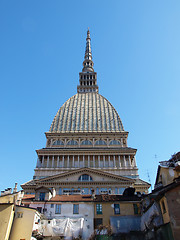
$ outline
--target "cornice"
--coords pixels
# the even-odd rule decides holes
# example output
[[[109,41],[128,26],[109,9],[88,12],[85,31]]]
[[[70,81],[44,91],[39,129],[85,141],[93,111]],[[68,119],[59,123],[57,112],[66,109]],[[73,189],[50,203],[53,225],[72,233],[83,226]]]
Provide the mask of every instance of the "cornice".
[[[63,133],[57,133],[45,132],[46,138],[57,137],[67,137],[69,138],[70,136],[74,138],[74,137],[78,137],[82,138],[86,137],[90,138],[88,137],[103,137],[101,136],[109,138],[111,137],[109,136],[114,137],[127,137],[129,133],[130,132],[124,131],[120,132],[103,132],[105,133],[101,132],[75,132],[67,133],[69,132]]]
[[[42,155],[46,154],[51,155],[58,155],[62,154],[69,155],[88,155],[100,155],[98,154],[107,155],[117,155],[121,153],[122,154],[126,155],[131,154],[135,155],[137,151],[137,149],[129,148],[82,148],[76,147],[78,148],[45,148],[36,150],[36,152],[38,155]]]

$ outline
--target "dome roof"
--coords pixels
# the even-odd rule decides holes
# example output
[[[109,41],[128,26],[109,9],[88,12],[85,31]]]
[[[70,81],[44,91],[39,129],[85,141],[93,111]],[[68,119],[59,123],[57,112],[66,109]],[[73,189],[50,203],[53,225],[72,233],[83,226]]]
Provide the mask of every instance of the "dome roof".
[[[69,99],[68,99],[59,110],[54,118],[50,128],[49,132],[54,133],[65,133],[70,132],[68,133],[81,132],[120,132],[124,131],[124,129],[120,118],[116,110],[106,98],[97,93],[78,93]]]

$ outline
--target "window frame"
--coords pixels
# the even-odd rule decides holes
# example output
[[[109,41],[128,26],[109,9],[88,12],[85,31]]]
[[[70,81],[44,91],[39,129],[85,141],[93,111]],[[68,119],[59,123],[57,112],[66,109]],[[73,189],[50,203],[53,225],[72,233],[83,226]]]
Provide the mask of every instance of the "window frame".
[[[55,214],[61,214],[61,204],[56,204],[55,207]]]
[[[39,195],[39,200],[41,201],[45,201],[45,198],[46,192],[40,192]]]
[[[73,214],[79,214],[79,204],[73,204]]]
[[[120,204],[119,203],[115,203],[114,206],[114,213],[115,215],[119,215],[120,213]]]
[[[101,215],[102,213],[102,205],[103,204],[100,203],[96,204],[96,213],[97,215]]]
[[[139,213],[139,208],[137,204],[138,203],[134,203],[133,206],[134,211],[134,215],[138,215]]]

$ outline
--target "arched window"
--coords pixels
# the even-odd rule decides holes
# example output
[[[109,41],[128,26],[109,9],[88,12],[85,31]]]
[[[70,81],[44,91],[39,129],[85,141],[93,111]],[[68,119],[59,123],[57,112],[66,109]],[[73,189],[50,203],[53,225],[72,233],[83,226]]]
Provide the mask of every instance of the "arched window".
[[[92,181],[92,177],[86,174],[84,174],[80,176],[78,180],[79,181]]]
[[[112,140],[109,145],[120,145],[120,142],[116,140]]]
[[[96,141],[95,145],[107,145],[105,141],[103,140],[100,140]]]
[[[81,145],[92,145],[92,142],[88,140],[83,140],[85,141],[82,141]]]
[[[68,145],[78,145],[78,142],[74,140],[70,140],[67,144]]]
[[[59,140],[57,140],[52,144],[55,145],[64,145],[63,141]]]

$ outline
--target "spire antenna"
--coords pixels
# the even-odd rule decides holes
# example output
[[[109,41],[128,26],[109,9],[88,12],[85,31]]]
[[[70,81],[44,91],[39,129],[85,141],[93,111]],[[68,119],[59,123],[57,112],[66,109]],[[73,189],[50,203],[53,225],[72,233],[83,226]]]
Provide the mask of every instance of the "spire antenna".
[[[77,92],[80,93],[92,92],[96,92],[98,93],[97,77],[97,73],[96,72],[95,73],[93,68],[94,64],[92,60],[91,42],[89,27],[88,27],[86,40],[85,57],[84,55],[83,67],[82,72],[79,73],[79,81],[80,85],[77,86]]]

